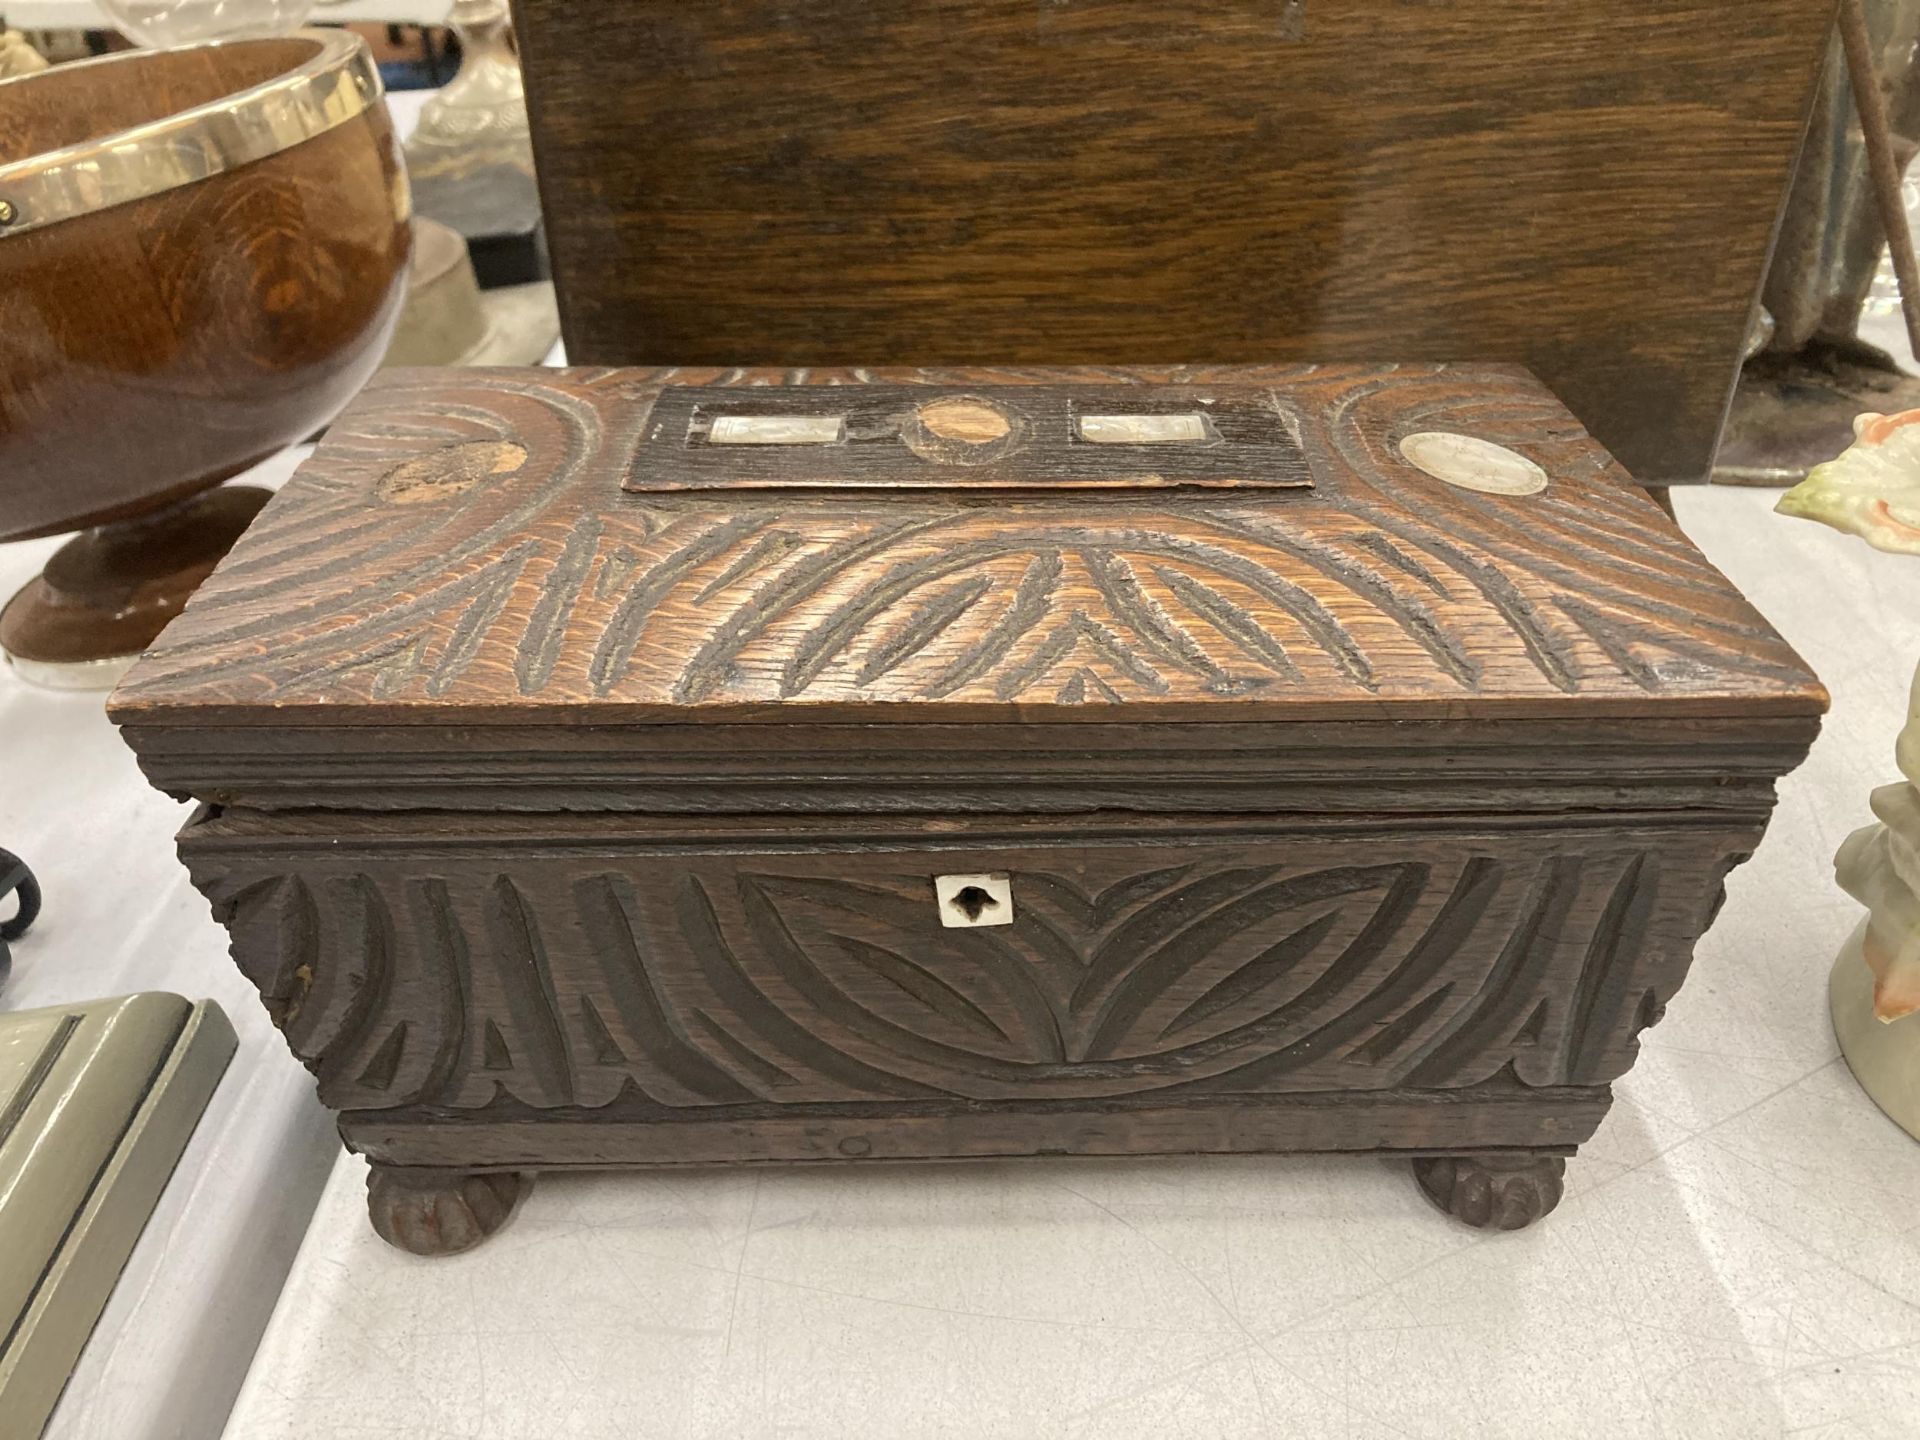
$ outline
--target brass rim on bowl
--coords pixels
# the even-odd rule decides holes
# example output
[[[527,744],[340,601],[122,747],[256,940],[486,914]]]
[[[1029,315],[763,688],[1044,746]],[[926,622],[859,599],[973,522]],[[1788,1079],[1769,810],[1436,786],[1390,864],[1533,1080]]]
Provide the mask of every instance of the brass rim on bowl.
[[[0,166],[0,240],[201,181],[281,152],[352,120],[379,102],[383,92],[377,68],[365,41],[345,30],[301,30],[288,37],[315,42],[315,52],[298,66],[258,85],[150,122]],[[129,51],[0,81],[0,104],[8,88],[81,67],[123,64],[160,51]],[[260,36],[177,48],[192,51],[260,42]]]

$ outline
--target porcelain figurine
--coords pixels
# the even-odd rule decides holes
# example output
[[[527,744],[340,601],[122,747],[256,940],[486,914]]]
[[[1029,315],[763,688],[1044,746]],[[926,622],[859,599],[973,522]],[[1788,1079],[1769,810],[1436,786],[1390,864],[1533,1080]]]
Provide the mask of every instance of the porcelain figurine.
[[[1863,1089],[1903,1128],[1920,1138],[1920,1021],[1908,1020],[1920,1006],[1920,675],[1916,673],[1907,724],[1895,746],[1903,781],[1875,789],[1870,804],[1878,821],[1851,834],[1834,857],[1837,883],[1870,911],[1841,952],[1830,978],[1830,1007],[1839,1043]],[[1883,551],[1920,555],[1920,409],[1892,415],[1865,414],[1855,422],[1856,442],[1838,458],[1815,469],[1777,504],[1781,513],[1813,519],[1857,535]]]
[[[1780,513],[1816,520],[1862,537],[1875,548],[1894,553],[1920,554],[1920,408],[1891,415],[1863,414],[1854,421],[1855,443],[1836,459],[1813,469],[1805,481],[1785,493],[1776,507]]]
[[[35,73],[48,67],[48,62],[31,46],[20,32],[13,30],[0,30],[0,77]]]

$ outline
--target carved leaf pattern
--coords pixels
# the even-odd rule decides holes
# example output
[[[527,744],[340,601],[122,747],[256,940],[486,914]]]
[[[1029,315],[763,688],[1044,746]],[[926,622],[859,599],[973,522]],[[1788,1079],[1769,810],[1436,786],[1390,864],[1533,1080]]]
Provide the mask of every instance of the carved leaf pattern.
[[[1101,381],[1269,383],[1298,419],[1318,488],[1283,496],[1034,501],[983,510],[926,494],[907,500],[738,493],[714,498],[621,495],[616,482],[660,383],[774,383],[777,372],[564,371],[537,380],[488,371],[395,383],[365,396],[121,689],[121,701],[496,701],[502,674],[523,700],[545,703],[906,700],[1088,704],[1348,695],[1360,699],[1691,693],[1807,681],[1791,651],[1538,387],[1506,371],[1351,367],[1102,372]],[[1527,505],[1441,487],[1401,462],[1391,438],[1411,428],[1456,428],[1523,448],[1547,464],[1556,482]],[[477,447],[528,457],[514,468],[384,502],[383,480],[400,467],[416,477]],[[1033,372],[925,371],[905,377],[930,385],[1018,383]],[[807,383],[861,383],[869,372],[808,372]]]
[[[235,953],[333,1107],[357,1110],[426,1103],[470,1111],[505,1101],[538,1108],[596,1107],[631,1094],[663,1107],[929,1100],[1020,1100],[1470,1086],[1506,1070],[1526,1085],[1604,1084],[1631,1065],[1635,1039],[1677,987],[1727,868],[1701,864],[1697,844],[1600,852],[1480,842],[1450,861],[1395,860],[1362,843],[1243,849],[1114,846],[1077,849],[1012,871],[1016,918],[1006,926],[948,929],[937,924],[930,875],[954,860],[927,855],[657,859],[609,868],[605,856],[517,858],[509,874],[484,864],[455,872],[423,861],[367,867],[331,854],[293,878],[190,852],[194,875],[232,931]]]

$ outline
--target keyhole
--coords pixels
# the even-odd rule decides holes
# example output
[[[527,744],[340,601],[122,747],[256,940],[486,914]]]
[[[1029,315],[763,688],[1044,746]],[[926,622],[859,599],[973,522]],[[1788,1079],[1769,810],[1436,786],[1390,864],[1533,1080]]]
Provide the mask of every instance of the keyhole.
[[[988,908],[997,908],[999,902],[984,889],[978,886],[969,885],[959,890],[952,898],[950,903],[963,913],[969,921],[976,921]]]
[[[1008,925],[1014,921],[1015,915],[1009,875],[1001,874],[955,874],[934,877],[934,888],[940,924],[947,928]]]

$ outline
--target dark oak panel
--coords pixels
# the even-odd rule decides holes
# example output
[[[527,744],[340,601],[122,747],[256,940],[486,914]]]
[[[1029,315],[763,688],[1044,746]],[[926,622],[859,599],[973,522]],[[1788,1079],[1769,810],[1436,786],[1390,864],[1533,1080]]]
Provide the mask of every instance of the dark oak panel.
[[[1529,365],[1648,484],[1706,478],[1834,11],[1830,0],[1476,0],[1466,3],[1354,0],[666,0],[515,0],[568,353],[581,364],[1115,364],[1401,358],[1510,361]]]
[[[615,725],[536,726],[126,726],[123,733],[155,785],[179,796],[270,810],[464,810],[469,834],[488,834],[488,814],[558,812],[575,818],[605,812],[741,817],[738,833],[780,829],[799,813],[818,831],[823,815],[970,813],[1056,815],[1083,835],[1114,824],[1144,830],[1152,813],[1339,815],[1364,826],[1384,812],[1410,828],[1422,817],[1474,812],[1513,818],[1578,811],[1696,810],[1762,817],[1772,806],[1773,778],[1798,763],[1818,727],[1813,717],[1718,718],[1670,721],[1655,727],[1581,720],[1357,722],[1007,725],[985,732],[967,725],[731,725],[656,727],[637,745],[631,728]]]
[[[620,1099],[673,1108],[906,1101],[987,1102],[1472,1087],[1502,1074],[1536,1087],[1604,1085],[1631,1066],[1638,1030],[1655,1021],[1679,983],[1728,873],[1758,839],[1758,826],[1545,826],[1514,834],[1445,829],[1394,838],[1172,832],[1145,843],[1035,842],[982,825],[846,848],[794,826],[790,848],[693,845],[660,852],[638,837],[515,844],[519,822],[485,845],[448,849],[435,823],[396,818],[373,827],[324,821],[235,837],[218,817],[189,828],[182,852],[296,1053],[316,1070],[325,1103],[352,1111],[428,1104],[466,1112],[509,1100],[534,1110],[604,1106]],[[936,873],[1008,872],[1015,919],[1003,927],[943,929],[933,894]]]
[[[434,1166],[469,1172],[483,1156],[482,1168],[590,1169],[826,1162],[834,1163],[1076,1156],[1195,1156],[1212,1154],[1377,1152],[1566,1154],[1593,1134],[1612,1099],[1608,1090],[1526,1091],[1495,1085],[1464,1092],[1394,1092],[1238,1097],[1212,1102],[997,1107],[987,1112],[915,1109],[907,1105],[722,1119],[695,1115],[630,1117],[618,1107],[588,1116],[559,1111],[533,1116],[475,1118],[432,1111],[352,1112],[342,1117],[342,1132],[351,1147],[384,1166]]]

